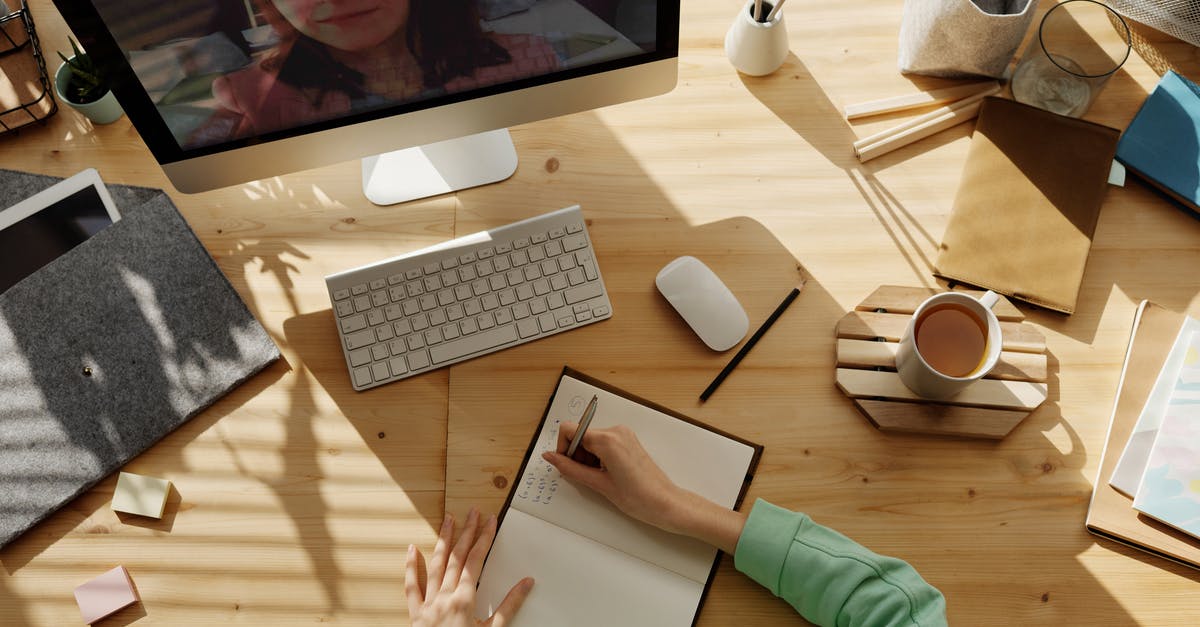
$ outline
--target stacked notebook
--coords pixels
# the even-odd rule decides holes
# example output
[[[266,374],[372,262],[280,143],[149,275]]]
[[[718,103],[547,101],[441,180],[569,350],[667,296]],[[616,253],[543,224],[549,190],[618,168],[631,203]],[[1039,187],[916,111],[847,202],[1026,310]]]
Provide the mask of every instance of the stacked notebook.
[[[1114,407],[1113,416],[1085,525],[1093,533],[1195,568],[1200,568],[1200,322],[1144,301],[1138,309]]]
[[[1115,157],[1139,178],[1176,204],[1200,215],[1200,111],[1200,87],[1170,70],[1162,78],[1122,135]]]

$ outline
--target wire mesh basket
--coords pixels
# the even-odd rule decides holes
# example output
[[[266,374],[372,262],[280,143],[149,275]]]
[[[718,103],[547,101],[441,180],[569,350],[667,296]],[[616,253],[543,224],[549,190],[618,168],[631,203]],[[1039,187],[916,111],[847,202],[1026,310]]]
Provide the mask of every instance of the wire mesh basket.
[[[26,0],[20,0],[20,8],[0,16],[0,134],[16,130],[31,123],[43,121],[57,111],[50,79]]]
[[[1108,5],[1124,16],[1194,45],[1200,46],[1200,1],[1196,0],[1105,0]]]

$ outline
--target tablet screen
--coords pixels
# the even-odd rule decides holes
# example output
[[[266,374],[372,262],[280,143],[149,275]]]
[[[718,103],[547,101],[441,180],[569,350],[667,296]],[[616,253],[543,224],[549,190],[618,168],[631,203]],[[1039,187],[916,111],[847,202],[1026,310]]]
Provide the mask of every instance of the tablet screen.
[[[88,186],[7,227],[0,229],[0,292],[4,291],[109,225],[113,222],[94,186]]]

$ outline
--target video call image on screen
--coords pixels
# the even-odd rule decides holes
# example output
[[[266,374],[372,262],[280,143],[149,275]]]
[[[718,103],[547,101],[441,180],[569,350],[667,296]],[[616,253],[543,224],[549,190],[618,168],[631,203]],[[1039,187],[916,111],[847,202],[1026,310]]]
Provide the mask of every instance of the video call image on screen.
[[[94,0],[97,11],[129,60],[135,74],[182,149],[209,146],[394,106],[655,51],[657,0],[181,0]]]

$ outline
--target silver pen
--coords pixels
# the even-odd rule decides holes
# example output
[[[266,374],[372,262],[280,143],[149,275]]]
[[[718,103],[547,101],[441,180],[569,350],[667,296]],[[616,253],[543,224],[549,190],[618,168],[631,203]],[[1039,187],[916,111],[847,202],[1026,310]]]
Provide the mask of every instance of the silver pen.
[[[598,402],[598,396],[594,394],[585,411],[575,435],[570,443],[566,453],[566,457],[572,457],[581,442],[586,431],[595,413]]]

